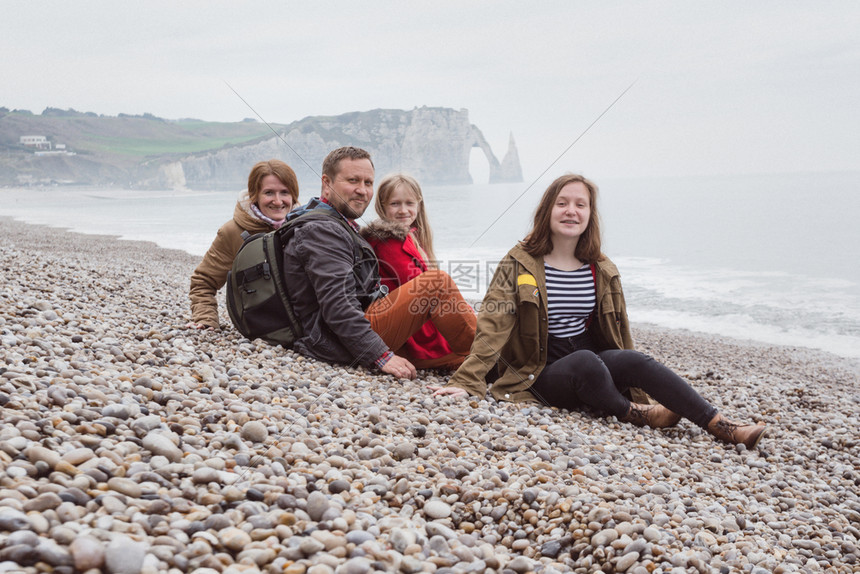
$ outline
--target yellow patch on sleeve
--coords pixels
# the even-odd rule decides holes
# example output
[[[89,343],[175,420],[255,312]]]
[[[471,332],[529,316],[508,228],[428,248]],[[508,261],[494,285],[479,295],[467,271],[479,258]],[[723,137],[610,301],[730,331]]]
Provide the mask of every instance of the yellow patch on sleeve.
[[[517,279],[517,286],[526,285],[531,285],[537,287],[537,283],[535,277],[530,274],[520,274]]]

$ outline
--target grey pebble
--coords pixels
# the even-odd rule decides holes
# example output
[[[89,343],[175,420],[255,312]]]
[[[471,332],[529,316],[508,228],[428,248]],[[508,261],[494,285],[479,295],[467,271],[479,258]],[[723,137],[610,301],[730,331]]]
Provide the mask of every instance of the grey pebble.
[[[367,558],[361,557],[351,558],[341,565],[336,570],[336,574],[367,574],[371,569],[371,562]]]
[[[365,542],[371,541],[376,539],[376,536],[366,531],[360,530],[353,530],[346,533],[346,538],[348,542],[359,546]]]
[[[208,467],[200,467],[193,472],[192,477],[192,481],[196,484],[205,484],[219,482],[220,477],[218,472],[216,469]]]
[[[55,567],[70,566],[74,566],[74,561],[69,549],[60,545],[56,541],[46,538],[37,544],[36,549],[41,560]]]
[[[130,414],[129,408],[125,405],[121,404],[110,404],[103,407],[102,412],[102,416],[107,417],[111,417],[120,419],[124,420],[129,418]]]
[[[440,522],[433,521],[425,523],[425,529],[429,537],[440,536],[447,540],[452,540],[456,538],[457,534],[454,530],[443,524]]]
[[[623,572],[627,571],[630,567],[638,561],[640,554],[634,551],[626,553],[620,557],[616,563],[615,567],[616,571]]]
[[[74,565],[77,570],[82,571],[101,568],[105,561],[106,554],[106,550],[101,542],[90,536],[81,536],[74,539],[68,547],[72,556]]]
[[[302,552],[307,556],[310,556],[325,549],[325,545],[321,542],[311,537],[303,538],[299,547]]]
[[[311,520],[318,521],[322,520],[324,513],[330,508],[330,503],[324,494],[318,491],[315,491],[310,493],[307,499],[307,505],[306,510],[311,519]]]
[[[431,519],[440,519],[449,517],[451,514],[451,507],[446,503],[440,500],[431,500],[424,503],[423,511],[426,516]]]
[[[408,442],[403,442],[396,445],[394,451],[394,456],[396,460],[405,460],[413,458],[415,454],[416,450],[415,446]]]
[[[341,479],[337,479],[328,484],[328,489],[331,494],[335,494],[346,491],[350,490],[350,484],[348,481]]]
[[[511,560],[506,567],[518,574],[524,574],[534,569],[533,563],[531,560],[523,556],[518,556]]]
[[[5,546],[25,545],[27,546],[34,547],[39,544],[40,538],[36,533],[28,530],[18,530],[9,534],[4,543]]]
[[[606,546],[617,540],[619,536],[616,530],[608,528],[594,534],[591,538],[591,544],[596,547]]]
[[[143,447],[149,450],[155,455],[163,456],[171,462],[180,462],[182,459],[182,452],[173,441],[170,437],[160,432],[152,432],[145,435],[142,441]]]
[[[125,536],[122,535],[117,537],[108,544],[105,553],[105,565],[112,574],[140,574],[147,549],[147,545],[141,542],[137,542]]]
[[[268,430],[264,424],[258,421],[248,421],[242,428],[241,435],[242,439],[257,443],[265,442],[268,437]]]
[[[22,507],[26,512],[42,512],[49,509],[54,509],[60,506],[63,502],[59,495],[53,492],[46,492],[24,503]]]

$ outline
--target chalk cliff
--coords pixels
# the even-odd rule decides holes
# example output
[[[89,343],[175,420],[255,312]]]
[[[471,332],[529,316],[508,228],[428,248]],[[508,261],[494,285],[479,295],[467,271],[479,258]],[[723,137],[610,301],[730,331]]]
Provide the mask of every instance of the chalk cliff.
[[[38,116],[26,110],[10,110],[0,106],[0,185],[88,185],[148,189],[240,189],[246,185],[249,168],[262,159],[281,158],[295,169],[304,189],[319,185],[319,171],[326,153],[345,144],[363,147],[372,154],[378,178],[395,170],[409,173],[425,184],[471,184],[469,169],[471,149],[480,147],[488,164],[490,182],[523,181],[513,137],[501,164],[479,129],[470,123],[467,109],[418,107],[409,111],[380,109],[332,116],[313,116],[288,124],[267,125],[251,120],[223,123],[192,119],[166,120],[149,114],[105,116],[89,112],[48,108]],[[56,148],[48,152],[31,149],[20,137],[34,134],[43,136]]]
[[[160,177],[171,177],[162,181],[166,187],[181,182],[190,188],[235,186],[245,181],[250,166],[261,159],[280,158],[294,168],[302,185],[318,185],[322,161],[328,152],[340,146],[352,145],[364,148],[371,153],[378,177],[394,171],[401,171],[411,174],[424,184],[472,184],[468,166],[472,147],[480,147],[489,163],[490,182],[520,182],[522,178],[516,147],[511,136],[508,152],[500,163],[479,129],[470,123],[467,110],[421,107],[410,111],[381,109],[364,112],[354,112],[332,117],[321,116],[309,117],[279,129],[277,134],[254,142],[186,156],[160,171]]]

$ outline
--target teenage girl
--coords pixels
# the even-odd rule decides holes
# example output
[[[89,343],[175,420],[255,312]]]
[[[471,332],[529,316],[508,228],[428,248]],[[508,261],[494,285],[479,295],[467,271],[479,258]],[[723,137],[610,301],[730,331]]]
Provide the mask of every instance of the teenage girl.
[[[765,425],[743,424],[727,419],[684,380],[666,366],[634,350],[618,268],[602,253],[597,200],[597,185],[579,175],[569,174],[556,179],[547,189],[535,213],[532,231],[501,261],[483,301],[471,354],[443,388],[433,387],[436,395],[486,395],[488,371],[495,365],[499,371],[490,391],[499,400],[517,401],[535,400],[565,409],[590,408],[623,421],[654,428],[674,426],[684,416],[719,439],[753,449],[765,433]],[[636,396],[639,390],[647,392],[658,404]]]

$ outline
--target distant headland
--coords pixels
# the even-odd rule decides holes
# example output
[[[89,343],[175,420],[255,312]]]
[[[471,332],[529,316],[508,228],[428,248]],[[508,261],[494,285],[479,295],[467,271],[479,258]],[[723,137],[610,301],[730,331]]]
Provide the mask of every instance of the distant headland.
[[[146,189],[227,189],[244,187],[250,166],[261,159],[280,158],[294,168],[302,184],[316,182],[322,161],[328,151],[347,144],[363,147],[372,154],[378,175],[401,170],[430,185],[472,184],[469,163],[472,147],[479,147],[488,161],[490,183],[522,182],[522,172],[513,134],[503,159],[499,161],[478,127],[469,122],[468,110],[425,106],[407,111],[378,109],[332,116],[311,116],[289,124],[267,124],[251,119],[235,122],[209,122],[197,119],[166,120],[150,114],[109,116],[48,107],[40,114],[0,107],[0,186],[57,185],[80,185]]]

